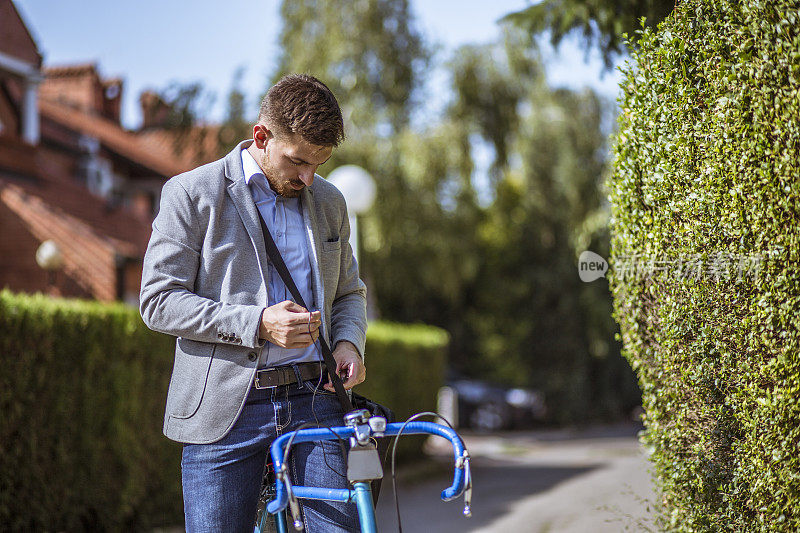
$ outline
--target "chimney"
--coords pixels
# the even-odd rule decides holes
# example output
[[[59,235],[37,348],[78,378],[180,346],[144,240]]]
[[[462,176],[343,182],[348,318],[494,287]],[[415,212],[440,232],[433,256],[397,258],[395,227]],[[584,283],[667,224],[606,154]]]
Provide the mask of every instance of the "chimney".
[[[101,79],[98,73],[96,64],[92,63],[45,68],[44,72],[46,77],[40,88],[41,97],[46,100],[58,102],[80,110],[89,114],[97,114],[119,124],[120,122],[123,81],[119,78]]]
[[[102,101],[99,88],[100,83],[94,63],[44,68],[44,73],[46,78],[40,89],[42,99],[59,102],[87,113],[98,112],[98,108]]]
[[[121,108],[123,85],[123,80],[117,77],[112,79],[107,79],[102,81],[102,90],[103,94],[102,107],[102,115],[118,124],[121,124]]]
[[[144,130],[150,128],[162,128],[166,126],[169,113],[169,107],[157,93],[150,91],[143,91],[139,98],[143,121],[141,129]]]

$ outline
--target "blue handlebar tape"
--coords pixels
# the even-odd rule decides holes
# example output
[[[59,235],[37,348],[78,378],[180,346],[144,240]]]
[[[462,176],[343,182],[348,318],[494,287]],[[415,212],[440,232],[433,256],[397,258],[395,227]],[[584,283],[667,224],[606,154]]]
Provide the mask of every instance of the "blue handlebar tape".
[[[281,472],[285,447],[294,434],[293,443],[297,443],[324,440],[334,440],[331,430],[338,436],[346,440],[355,435],[352,427],[341,426],[332,428],[313,428],[285,434],[274,441],[270,448],[270,452],[276,472]],[[456,461],[462,456],[465,449],[463,442],[456,432],[447,426],[425,421],[413,421],[405,425],[402,435],[421,434],[428,434],[435,435],[448,439],[453,445],[454,458]],[[328,500],[335,501],[349,501],[352,496],[352,490],[299,486],[293,486],[292,490],[295,496],[299,498]],[[447,501],[454,499],[461,495],[464,490],[465,475],[463,468],[455,468],[453,484],[442,491],[441,496],[442,500]],[[274,514],[286,508],[288,504],[288,495],[285,484],[279,480],[276,489],[276,498],[267,505],[268,512]],[[391,423],[386,426],[385,436],[396,436],[404,425],[403,423]]]

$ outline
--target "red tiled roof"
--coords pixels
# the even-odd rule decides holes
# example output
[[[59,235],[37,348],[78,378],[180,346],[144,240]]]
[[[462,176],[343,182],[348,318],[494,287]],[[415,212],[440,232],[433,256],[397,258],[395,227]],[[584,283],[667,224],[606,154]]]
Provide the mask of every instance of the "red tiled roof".
[[[186,138],[179,142],[177,132],[159,128],[146,130],[136,133],[143,145],[152,150],[159,153],[167,152],[172,154],[173,159],[185,172],[203,164],[211,162],[219,158],[219,133],[220,127],[215,125],[196,127],[186,134]]]
[[[133,247],[121,246],[120,251],[132,250],[131,257],[142,257],[150,232],[150,220],[141,218],[126,209],[110,207],[106,201],[91,194],[69,174],[62,161],[56,159],[55,155],[40,147],[33,147],[15,139],[4,138],[0,145],[0,182],[3,174],[17,177],[16,184],[28,194],[38,197],[50,205],[56,206],[66,214],[85,223],[100,235],[106,236],[114,242],[122,242]]]
[[[128,132],[112,121],[99,116],[89,114],[40,98],[39,107],[43,116],[72,129],[96,138],[111,151],[151,170],[156,174],[166,177],[170,177],[177,174],[186,169],[176,160],[172,154],[160,149],[156,151],[142,144],[135,134]]]
[[[63,255],[65,273],[72,278],[84,289],[100,300],[110,301],[116,299],[116,255],[135,256],[137,251],[133,245],[112,239],[99,233],[83,221],[64,212],[36,196],[29,194],[20,187],[0,180],[0,201],[18,216],[32,234],[41,242],[51,239],[57,243]]]
[[[93,74],[97,72],[97,64],[93,62],[89,62],[85,63],[73,64],[57,66],[49,66],[42,69],[43,73],[48,77],[60,77]]]

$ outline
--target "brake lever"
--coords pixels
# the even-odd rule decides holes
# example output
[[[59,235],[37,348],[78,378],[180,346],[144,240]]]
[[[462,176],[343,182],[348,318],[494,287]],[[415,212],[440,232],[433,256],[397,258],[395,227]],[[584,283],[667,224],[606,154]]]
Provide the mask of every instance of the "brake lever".
[[[470,459],[468,451],[465,449],[462,455],[456,462],[456,468],[463,469],[465,473],[464,508],[463,512],[464,516],[468,518],[471,517],[472,479],[471,478]]]
[[[281,470],[277,474],[278,479],[284,484],[286,488],[289,506],[289,510],[292,516],[294,529],[301,532],[304,528],[303,523],[300,517],[300,510],[298,501],[292,490],[292,484],[289,477],[285,463],[281,465]]]

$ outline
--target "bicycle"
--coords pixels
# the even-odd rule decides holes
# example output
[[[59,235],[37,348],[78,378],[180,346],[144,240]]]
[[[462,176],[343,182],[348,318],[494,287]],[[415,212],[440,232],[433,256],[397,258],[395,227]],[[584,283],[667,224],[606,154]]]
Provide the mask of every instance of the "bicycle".
[[[452,485],[441,492],[442,501],[452,501],[463,494],[465,500],[464,515],[470,517],[471,493],[472,487],[468,452],[461,438],[452,427],[425,421],[414,421],[419,417],[425,415],[439,416],[434,413],[420,413],[401,423],[387,423],[384,418],[370,415],[368,410],[354,410],[345,416],[345,426],[302,429],[283,435],[273,442],[270,452],[276,476],[275,497],[266,507],[266,511],[257,520],[253,533],[262,533],[267,526],[268,515],[273,515],[278,533],[287,533],[286,509],[291,515],[294,528],[299,531],[303,529],[298,498],[356,503],[362,533],[377,533],[377,527],[370,481],[383,478],[383,470],[373,439],[411,434],[429,434],[449,439],[453,447],[455,465]],[[287,463],[292,444],[303,442],[350,439],[347,466],[347,478],[352,488],[343,489],[303,486],[294,486],[289,477]],[[394,482],[394,462],[396,443],[392,455],[392,473]]]

